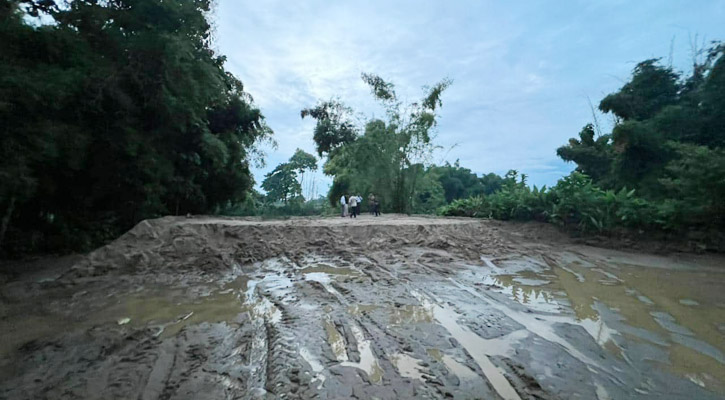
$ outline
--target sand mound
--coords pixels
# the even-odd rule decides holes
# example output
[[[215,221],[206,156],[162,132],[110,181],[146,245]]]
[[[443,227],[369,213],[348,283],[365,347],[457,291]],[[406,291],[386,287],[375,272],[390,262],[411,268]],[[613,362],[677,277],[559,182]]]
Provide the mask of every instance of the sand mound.
[[[298,219],[271,221],[250,218],[168,217],[143,221],[115,241],[91,253],[73,268],[71,273],[73,277],[135,271],[141,272],[156,271],[168,268],[179,269],[199,269],[207,271],[230,268],[234,265],[245,264],[281,256],[294,260],[309,253],[346,254],[397,248],[404,246],[415,246],[444,249],[462,256],[479,257],[481,243],[493,250],[501,247],[505,239],[486,221],[463,219],[412,217],[393,215],[382,218],[364,217],[352,221],[348,218]]]

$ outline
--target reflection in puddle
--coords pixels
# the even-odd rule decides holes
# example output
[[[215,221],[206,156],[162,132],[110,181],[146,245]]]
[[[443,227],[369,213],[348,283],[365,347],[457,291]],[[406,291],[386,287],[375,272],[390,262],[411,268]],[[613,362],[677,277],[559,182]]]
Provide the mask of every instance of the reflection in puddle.
[[[492,363],[488,357],[491,355],[498,355],[503,350],[498,346],[492,346],[490,341],[482,338],[466,327],[458,324],[459,314],[447,307],[432,303],[429,299],[414,291],[410,293],[420,301],[422,306],[432,310],[435,320],[449,332],[451,336],[457,340],[479,366],[484,374],[495,390],[501,397],[507,400],[512,399],[518,400],[520,398],[516,391],[505,377],[502,371]]]
[[[348,358],[345,341],[343,337],[339,332],[333,323],[328,319],[324,320],[324,325],[327,336],[328,342],[337,360],[341,362],[348,361]]]
[[[471,380],[480,379],[480,376],[470,368],[449,355],[442,352],[438,349],[434,348],[428,348],[427,353],[433,358],[442,363],[454,374],[461,380]]]
[[[399,353],[390,357],[391,361],[399,372],[401,376],[422,381],[423,381],[424,376],[427,372],[421,364],[422,360],[417,359],[406,354]]]
[[[360,316],[377,310],[381,310],[388,314],[390,324],[395,325],[407,325],[421,323],[429,323],[433,322],[433,317],[432,310],[418,305],[411,305],[383,306],[371,304],[357,304],[348,306],[347,310],[351,315]]]
[[[429,323],[433,321],[433,314],[432,309],[414,305],[403,305],[398,307],[394,307],[389,310],[390,314],[390,323],[394,325],[403,325],[419,323]]]
[[[452,357],[446,354],[442,355],[442,361],[448,369],[456,375],[459,379],[464,380],[472,380],[480,378],[475,372],[465,365],[459,362]]]
[[[360,355],[360,362],[343,361],[340,365],[344,366],[357,368],[366,372],[371,383],[379,383],[382,379],[383,371],[372,351],[370,340],[365,339],[364,335],[360,328],[352,324],[350,328],[357,342],[358,351]]]
[[[316,374],[310,383],[318,381],[320,382],[317,388],[318,390],[322,388],[326,378],[322,372],[324,369],[323,365],[317,359],[307,348],[302,347],[300,350],[300,354],[305,361],[309,364],[312,370]]]
[[[535,311],[556,314],[563,317],[562,312],[570,307],[575,317],[566,322],[582,326],[599,345],[616,355],[627,358],[626,353],[620,345],[621,335],[610,327],[599,312],[598,303],[615,312],[624,324],[633,327],[626,331],[630,339],[642,340],[655,344],[669,356],[669,365],[664,366],[699,385],[721,391],[725,389],[725,339],[719,326],[725,318],[721,289],[725,284],[725,274],[671,265],[648,266],[617,263],[618,264],[587,262],[570,253],[560,265],[552,261],[553,268],[539,272],[519,269],[513,273],[500,265],[491,273],[498,274],[483,277],[482,283]],[[544,320],[560,320],[559,316],[539,315]]]
[[[376,305],[355,304],[357,305],[352,305],[348,306],[347,310],[351,315],[358,316],[362,315],[366,313],[374,311],[380,308],[380,306]]]
[[[498,291],[505,294],[510,298],[520,303],[525,305],[533,310],[545,312],[556,313],[560,312],[562,309],[560,302],[552,295],[550,291],[539,286],[549,283],[550,281],[527,278],[519,278],[514,275],[488,275],[483,279],[482,283],[491,286],[499,288]],[[532,281],[536,281],[535,286],[528,283]]]
[[[308,281],[314,281],[319,283],[329,292],[334,295],[339,296],[339,294],[336,289],[333,288],[330,284],[332,278],[329,274],[320,272],[312,272],[305,274],[304,278]]]

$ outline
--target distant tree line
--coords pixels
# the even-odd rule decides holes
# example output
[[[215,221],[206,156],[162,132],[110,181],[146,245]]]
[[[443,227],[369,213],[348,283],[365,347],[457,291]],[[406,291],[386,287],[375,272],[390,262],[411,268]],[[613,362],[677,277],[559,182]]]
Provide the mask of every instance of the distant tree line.
[[[254,183],[248,168],[260,141],[270,139],[271,131],[239,80],[224,69],[225,58],[212,51],[209,21],[205,17],[210,11],[210,0],[113,0],[109,1],[77,0],[65,3],[45,0],[0,1],[0,216],[0,246],[7,252],[85,250],[116,236],[142,219],[165,214],[207,213],[228,202],[242,202]]]

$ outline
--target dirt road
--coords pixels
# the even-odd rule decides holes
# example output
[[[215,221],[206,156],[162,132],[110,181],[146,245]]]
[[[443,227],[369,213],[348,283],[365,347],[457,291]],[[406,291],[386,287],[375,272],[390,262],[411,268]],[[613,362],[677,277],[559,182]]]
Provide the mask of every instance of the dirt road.
[[[17,276],[0,285],[0,399],[144,399],[353,398],[620,399],[625,398],[718,399],[725,395],[725,264],[723,256],[656,256],[577,245],[543,225],[518,226],[489,221],[391,216],[376,218],[365,215],[355,220],[339,218],[274,221],[214,218],[167,218],[145,221],[114,242],[74,262]]]

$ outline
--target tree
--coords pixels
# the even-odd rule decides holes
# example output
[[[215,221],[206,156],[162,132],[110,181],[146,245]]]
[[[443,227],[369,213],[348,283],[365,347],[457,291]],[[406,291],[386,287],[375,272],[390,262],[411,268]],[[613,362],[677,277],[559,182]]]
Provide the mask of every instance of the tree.
[[[670,224],[681,226],[692,226],[703,227],[714,226],[725,229],[725,164],[725,149],[721,147],[712,149],[704,146],[671,142],[667,145],[678,155],[667,165],[664,174],[660,181],[669,194],[666,204],[670,208],[675,221]]]
[[[678,82],[679,76],[669,67],[658,65],[659,59],[650,59],[639,63],[634,69],[632,79],[617,92],[606,96],[600,103],[599,107],[601,111],[606,113],[610,112],[625,121],[630,120],[641,120],[650,118],[666,106],[676,103],[680,86]]]
[[[298,148],[290,159],[289,162],[290,166],[299,173],[302,174],[306,171],[312,171],[317,170],[317,159],[312,155]]]
[[[703,63],[694,65],[690,75],[683,77],[669,68],[659,65],[656,59],[646,60],[636,66],[630,80],[618,91],[605,97],[600,104],[600,110],[612,113],[618,119],[611,133],[595,137],[593,126],[588,125],[580,132],[579,139],[570,139],[569,144],[558,149],[557,154],[563,159],[577,163],[577,171],[591,176],[594,183],[607,189],[634,189],[642,202],[656,205],[657,223],[670,229],[694,228],[701,229],[722,229],[725,213],[720,200],[723,195],[723,151],[725,141],[725,46],[715,41]]]
[[[600,110],[613,114],[618,119],[611,133],[595,137],[594,128],[589,124],[582,129],[578,139],[570,139],[569,144],[558,148],[557,153],[562,159],[577,163],[577,170],[590,176],[595,183],[605,188],[620,189],[624,187],[636,188],[640,194],[652,199],[668,196],[660,181],[665,173],[667,165],[682,156],[669,142],[718,147],[725,145],[724,125],[725,115],[725,101],[722,95],[725,79],[725,62],[722,56],[724,49],[721,44],[715,42],[704,63],[694,65],[691,75],[685,79],[668,67],[659,65],[659,59],[648,59],[636,65],[629,82],[625,83],[620,90],[605,97],[600,104]]]
[[[317,121],[314,131],[313,139],[316,145],[318,154],[321,158],[325,154],[329,154],[341,146],[353,142],[357,136],[356,128],[351,119],[352,109],[345,106],[337,100],[328,100],[330,101],[320,102],[314,107],[301,110],[301,118],[311,117]]]
[[[142,219],[167,214],[208,212],[229,201],[242,201],[254,184],[248,166],[259,142],[270,138],[271,131],[239,81],[224,69],[225,58],[215,54],[211,47],[210,27],[206,19],[210,1],[202,0],[163,1],[159,0],[72,1],[64,5],[46,0],[3,1],[0,10],[0,130],[0,209],[3,214],[1,231],[14,242],[1,244],[16,251],[87,249],[115,236]],[[28,15],[42,15],[53,24],[25,24]]]
[[[420,102],[404,105],[398,99],[394,85],[375,75],[362,73],[362,79],[370,88],[373,95],[386,110],[386,119],[371,119],[365,122],[361,128],[356,128],[351,121],[352,111],[337,101],[320,103],[316,108],[302,110],[302,117],[311,116],[317,120],[314,138],[320,155],[327,154],[327,160],[324,167],[325,174],[333,176],[333,184],[329,194],[330,203],[335,205],[341,194],[374,192],[382,201],[383,206],[395,212],[408,212],[412,210],[419,179],[433,151],[432,132],[436,124],[436,110],[442,105],[441,95],[451,82],[444,80],[426,90]]]
[[[435,166],[431,167],[430,172],[436,175],[443,189],[446,202],[449,203],[456,199],[465,198],[482,194],[485,192],[485,188],[478,176],[469,169],[460,166],[458,159],[452,166],[448,162],[443,166]]]
[[[286,204],[291,200],[303,199],[301,193],[302,189],[300,183],[298,182],[294,167],[289,163],[282,163],[275,168],[272,172],[266,174],[261,187],[267,192],[267,198],[273,201],[281,201]]]
[[[305,190],[305,172],[310,171],[317,171],[317,158],[314,156],[298,148],[292,157],[291,157],[289,162],[291,166],[299,175],[299,181],[301,186],[308,197],[314,196],[313,195],[309,184]]]
[[[489,195],[500,190],[503,185],[503,178],[495,173],[490,173],[485,175],[481,176],[480,180],[482,188],[482,194]]]
[[[611,185],[611,174],[614,152],[611,143],[611,134],[601,135],[595,138],[594,126],[591,124],[586,124],[579,134],[579,139],[571,138],[568,144],[557,149],[557,155],[564,160],[577,163],[577,171],[587,175],[595,181],[606,187]]]
[[[267,192],[267,198],[273,201],[281,201],[286,204],[289,200],[304,201],[302,194],[302,187],[304,172],[317,169],[317,159],[312,155],[298,148],[288,162],[280,164],[271,172],[266,175],[261,187]],[[301,176],[298,181],[298,174]]]

